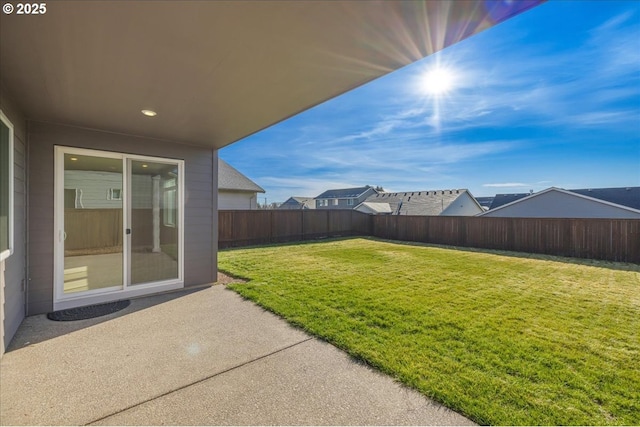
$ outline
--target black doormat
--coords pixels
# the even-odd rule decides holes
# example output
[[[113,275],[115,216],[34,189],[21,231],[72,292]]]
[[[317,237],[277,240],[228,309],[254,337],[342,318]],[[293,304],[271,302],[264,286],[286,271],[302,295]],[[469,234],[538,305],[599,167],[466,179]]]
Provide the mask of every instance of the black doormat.
[[[130,306],[130,300],[122,300],[120,301],[93,305],[56,311],[47,314],[48,319],[56,321],[71,321],[89,319],[98,317],[116,312]]]

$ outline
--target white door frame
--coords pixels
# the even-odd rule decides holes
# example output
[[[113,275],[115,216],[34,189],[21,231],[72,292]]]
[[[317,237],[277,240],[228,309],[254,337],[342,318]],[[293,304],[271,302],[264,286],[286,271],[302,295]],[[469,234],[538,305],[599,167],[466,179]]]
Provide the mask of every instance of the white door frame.
[[[54,310],[58,310],[113,301],[170,290],[184,288],[184,164],[183,160],[118,153],[89,149],[55,146],[54,199],[54,285],[53,293]],[[74,293],[65,295],[63,291],[64,283],[64,154],[72,154],[119,159],[123,162],[123,266],[123,286],[114,287]],[[177,164],[178,171],[178,278],[130,286],[131,235],[126,233],[126,229],[131,227],[130,219],[131,205],[131,193],[130,170],[131,160]]]

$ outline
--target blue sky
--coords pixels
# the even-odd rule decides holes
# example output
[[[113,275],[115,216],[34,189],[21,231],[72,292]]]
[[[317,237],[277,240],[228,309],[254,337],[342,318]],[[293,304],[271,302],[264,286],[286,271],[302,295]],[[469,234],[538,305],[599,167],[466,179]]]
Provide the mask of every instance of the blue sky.
[[[219,156],[267,190],[258,201],[281,202],[292,196],[316,196],[327,189],[379,185],[390,191],[413,191],[458,188],[467,188],[476,196],[535,191],[554,186],[568,189],[640,186],[640,1],[556,1],[552,0],[427,58],[385,76],[222,149]],[[425,75],[437,67],[450,81],[450,90],[436,95],[425,88]]]

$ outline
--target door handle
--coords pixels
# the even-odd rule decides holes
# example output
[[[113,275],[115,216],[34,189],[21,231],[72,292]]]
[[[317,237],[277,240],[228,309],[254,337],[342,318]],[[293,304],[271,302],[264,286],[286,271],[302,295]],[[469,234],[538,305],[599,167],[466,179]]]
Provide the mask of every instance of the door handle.
[[[131,229],[127,228],[125,231],[127,235],[130,235],[131,233]]]

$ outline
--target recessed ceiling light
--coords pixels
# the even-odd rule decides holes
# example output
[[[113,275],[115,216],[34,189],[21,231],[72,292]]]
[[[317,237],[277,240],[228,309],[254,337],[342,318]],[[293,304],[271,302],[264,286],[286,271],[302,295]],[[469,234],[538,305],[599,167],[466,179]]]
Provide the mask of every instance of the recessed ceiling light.
[[[143,164],[142,167],[142,168],[146,168],[149,166],[147,164]]]
[[[157,113],[155,111],[146,109],[142,109],[144,110],[141,110],[142,114],[146,115],[144,116],[153,117],[157,115]]]
[[[76,161],[79,159],[75,157],[71,157],[70,160],[72,161]]]

